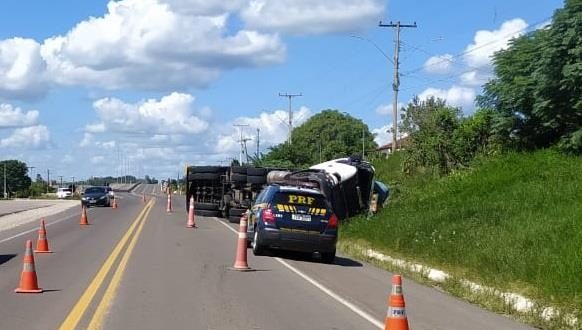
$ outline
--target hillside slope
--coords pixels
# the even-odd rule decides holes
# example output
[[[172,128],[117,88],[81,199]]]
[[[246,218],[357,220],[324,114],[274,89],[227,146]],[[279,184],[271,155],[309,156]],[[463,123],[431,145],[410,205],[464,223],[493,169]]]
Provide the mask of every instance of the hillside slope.
[[[458,172],[448,177],[435,179],[427,175],[405,176],[400,172],[400,159],[398,155],[389,160],[380,161],[375,164],[379,178],[394,187],[394,195],[386,208],[372,219],[357,218],[343,224],[341,231],[341,242],[361,242],[393,256],[416,261],[445,270],[452,274],[505,290],[523,293],[541,302],[573,310],[582,310],[582,157],[568,157],[552,151],[541,151],[527,154],[514,153],[481,160],[471,169]]]

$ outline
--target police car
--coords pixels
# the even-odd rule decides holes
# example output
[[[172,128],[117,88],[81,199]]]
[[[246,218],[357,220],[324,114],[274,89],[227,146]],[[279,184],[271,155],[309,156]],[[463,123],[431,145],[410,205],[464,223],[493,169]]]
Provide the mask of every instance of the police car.
[[[333,263],[335,258],[338,227],[338,219],[332,210],[330,205],[322,193],[314,189],[297,186],[274,184],[268,184],[257,197],[255,203],[252,207],[248,227],[248,236],[254,255],[264,254],[266,249],[277,249],[311,253],[319,252],[324,263]]]

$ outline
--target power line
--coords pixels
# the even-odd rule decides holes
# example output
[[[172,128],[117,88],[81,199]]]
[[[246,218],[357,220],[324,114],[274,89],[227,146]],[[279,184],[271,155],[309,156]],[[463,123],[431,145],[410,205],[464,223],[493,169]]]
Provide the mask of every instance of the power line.
[[[548,21],[553,16],[549,16],[530,25],[526,27],[512,32],[505,35],[500,38],[485,43],[479,46],[469,49],[457,54],[452,56],[452,59],[447,59],[443,59],[434,62],[429,65],[424,65],[411,70],[402,74],[409,74],[417,72],[425,68],[441,64],[447,61],[451,61],[455,58],[458,58],[467,54],[471,53],[475,51],[499,42],[505,38],[531,29],[537,29],[541,25]],[[430,54],[432,56],[436,55]]]

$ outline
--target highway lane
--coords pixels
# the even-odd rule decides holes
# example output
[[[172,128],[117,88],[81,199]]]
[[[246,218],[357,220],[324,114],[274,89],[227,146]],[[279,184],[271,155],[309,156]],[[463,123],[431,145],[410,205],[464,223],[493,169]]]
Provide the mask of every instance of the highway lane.
[[[142,184],[138,186],[131,192],[138,195],[146,194],[144,195],[148,196],[157,196],[163,194],[161,193],[159,184]]]
[[[367,321],[352,313],[347,313],[344,307],[302,281],[295,275],[268,258],[249,258],[256,271],[243,273],[229,270],[234,261],[235,237],[231,232],[213,219],[199,217],[197,229],[185,229],[186,220],[183,200],[176,200],[174,214],[166,215],[163,203],[159,203],[152,212],[130,261],[113,307],[105,323],[106,329],[148,328],[197,329],[378,329]]]
[[[186,218],[184,196],[174,196],[174,212],[169,216],[165,211],[165,197],[149,185],[136,188],[135,194],[120,194],[120,208],[116,210],[105,208],[90,208],[89,219],[94,225],[82,229],[77,225],[79,215],[72,210],[67,218],[57,219],[49,218],[49,222],[62,221],[48,227],[50,243],[56,254],[36,256],[40,285],[51,291],[38,295],[23,296],[12,293],[17,284],[20,273],[25,236],[0,244],[0,252],[19,255],[0,265],[0,318],[4,329],[57,329],[93,281],[97,272],[129,228],[136,227],[134,250],[129,249],[131,238],[80,319],[79,328],[86,328],[91,324],[102,325],[104,329],[183,329],[378,329],[386,313],[386,302],[390,289],[391,274],[375,267],[340,256],[335,265],[326,265],[299,255],[282,253],[271,256],[254,257],[249,249],[249,264],[256,271],[243,273],[228,270],[234,261],[237,227],[216,218],[197,217],[198,229],[185,229]],[[404,279],[404,289],[411,329],[530,329],[518,323],[485,311],[435,290]],[[136,221],[137,214],[144,209],[140,191],[147,194],[153,191],[160,196],[148,216],[141,221]],[[290,269],[286,264],[338,295],[334,299]],[[125,267],[119,261],[126,253],[128,259]],[[338,301],[337,297],[354,307],[350,309]],[[14,233],[0,233],[0,238]],[[104,294],[108,285],[113,289]],[[372,321],[362,316],[369,315]]]
[[[143,207],[143,202],[136,197],[122,194],[119,199],[120,207],[116,209],[98,207],[89,209],[88,214],[90,226],[79,227],[80,209],[71,209],[59,215],[47,217],[47,230],[50,247],[55,253],[35,256],[36,266],[40,287],[48,291],[41,294],[27,295],[12,292],[18,286],[24,251],[24,243],[26,239],[36,239],[37,234],[34,229],[38,224],[28,224],[0,234],[0,251],[0,317],[2,329],[56,329],[85,289],[115,245]],[[26,232],[32,229],[34,231],[12,239],[19,232]]]
[[[273,257],[267,256],[255,257],[249,252],[249,263],[256,271],[242,274],[228,269],[234,262],[236,235],[225,226],[236,227],[218,219],[198,217],[198,228],[193,230],[184,228],[186,220],[183,198],[174,200],[175,214],[169,215],[164,213],[165,203],[158,203],[139,241],[116,298],[114,307],[105,321],[106,328],[116,329],[131,328],[145,328],[158,329],[163,327],[205,329],[378,329],[386,313],[386,303],[390,288],[391,273],[341,256],[336,264],[328,265],[297,255],[286,253]],[[405,281],[405,292],[412,329],[532,329],[504,317],[490,313],[431,288]],[[358,311],[374,316],[377,322],[371,322],[323,292],[286,267],[285,262],[355,306]]]

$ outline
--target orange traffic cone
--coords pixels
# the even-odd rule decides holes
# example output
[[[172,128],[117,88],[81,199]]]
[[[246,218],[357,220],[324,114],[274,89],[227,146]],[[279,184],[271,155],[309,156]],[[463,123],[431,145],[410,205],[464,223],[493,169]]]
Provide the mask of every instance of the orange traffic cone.
[[[116,202],[117,198],[114,197],[113,199],[112,206],[111,205],[112,209],[116,209],[118,208],[117,201]]]
[[[38,238],[36,248],[34,251],[36,253],[52,253],[52,252],[49,248],[49,246],[46,234],[45,224],[45,220],[46,219],[42,218],[40,228],[38,232]]]
[[[40,293],[44,291],[38,287],[38,282],[36,272],[35,270],[34,257],[32,249],[32,241],[27,239],[22,273],[21,274],[20,283],[18,288],[14,290],[17,293]]]
[[[87,216],[86,206],[84,204],[82,207],[82,212],[80,221],[80,225],[89,225],[88,219]]]
[[[247,222],[248,216],[246,212],[241,216],[239,228],[237,247],[236,258],[233,268],[232,266],[232,270],[243,271],[248,271],[252,269],[248,266],[247,259]]]
[[[406,315],[404,298],[402,288],[402,280],[401,275],[394,274],[392,280],[392,291],[388,301],[388,309],[386,318],[385,323],[385,330],[407,330],[409,329],[407,317]]]
[[[194,198],[195,197],[191,196],[189,204],[189,209],[187,223],[186,227],[189,228],[194,228],[196,227],[194,209]]]
[[[167,197],[167,206],[166,211],[167,213],[171,213],[172,211],[172,209],[171,194],[172,193],[168,192]]]

